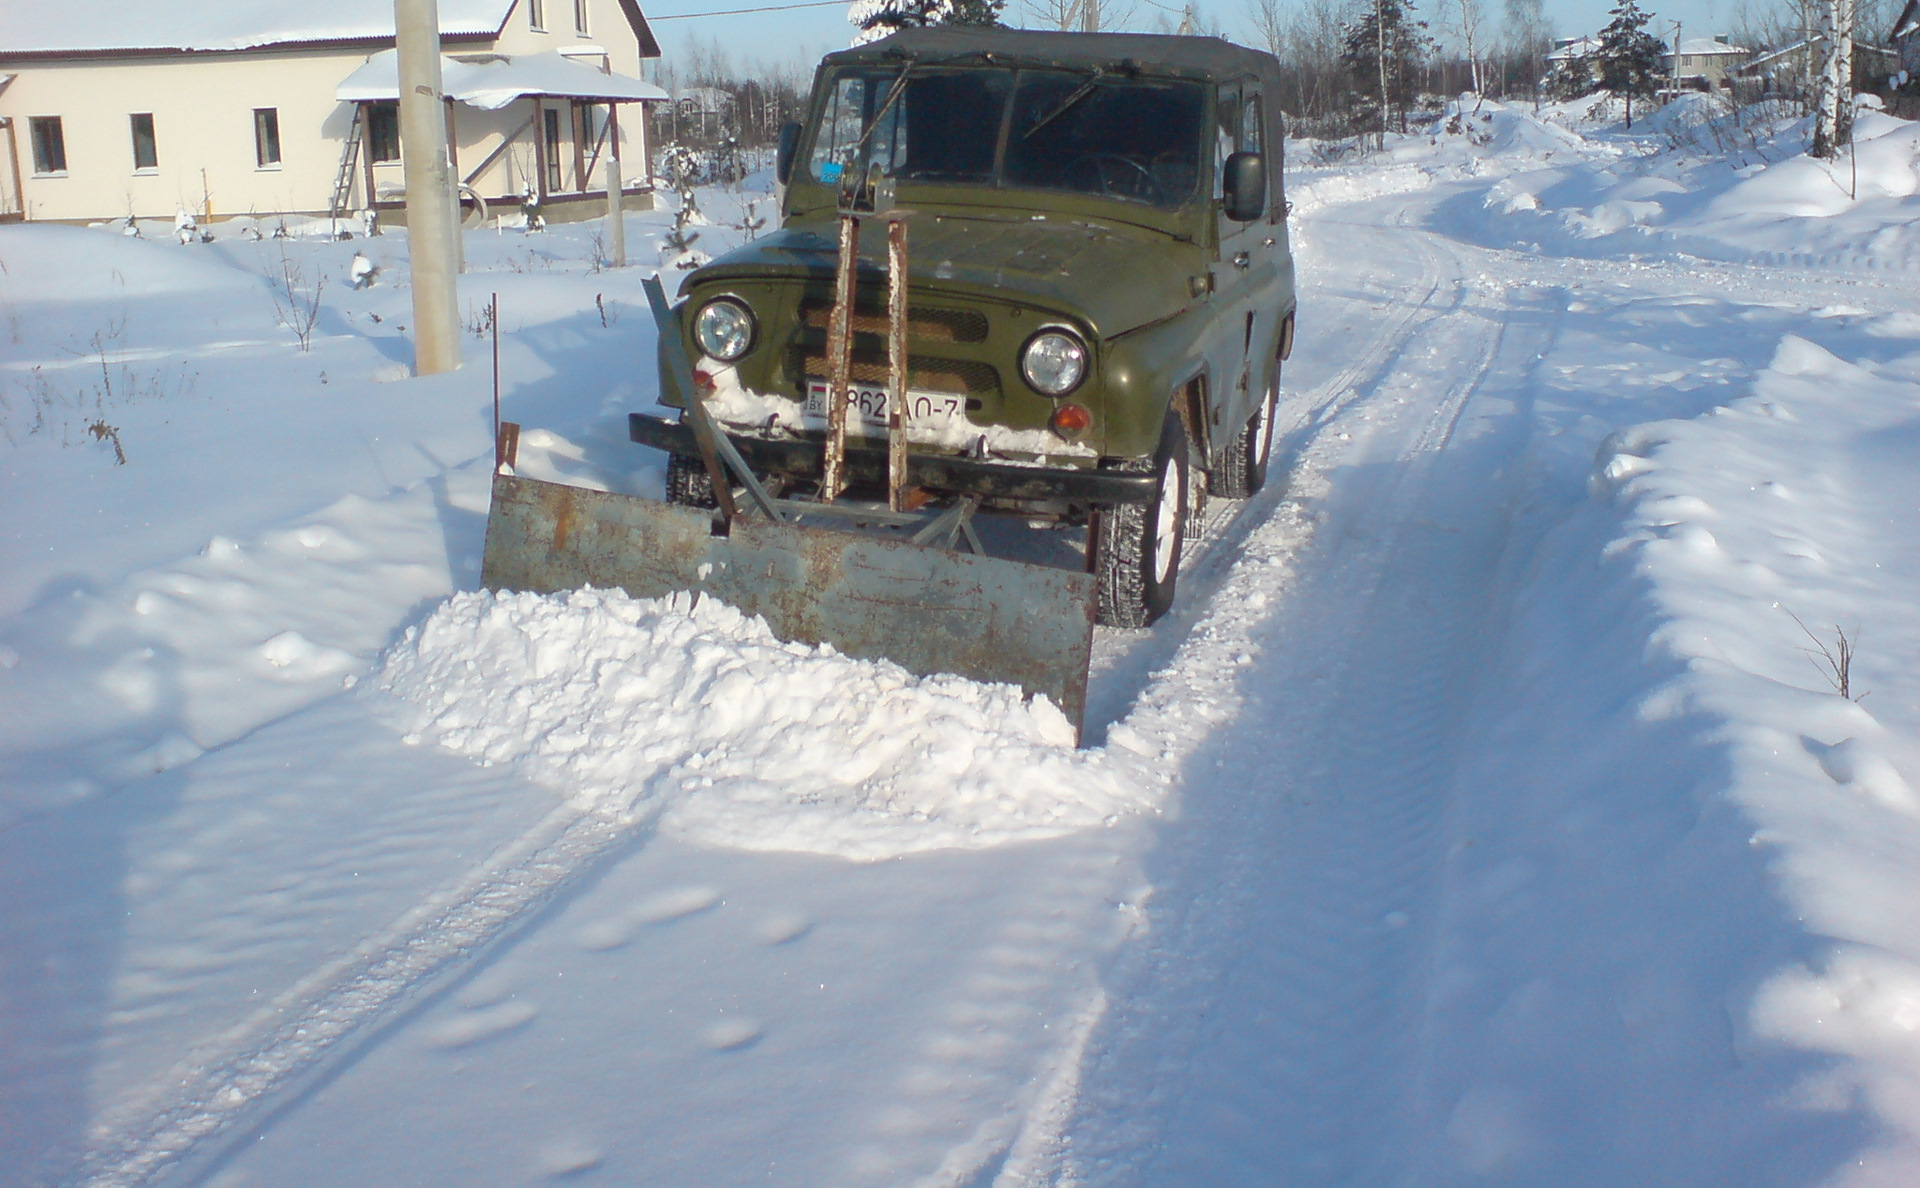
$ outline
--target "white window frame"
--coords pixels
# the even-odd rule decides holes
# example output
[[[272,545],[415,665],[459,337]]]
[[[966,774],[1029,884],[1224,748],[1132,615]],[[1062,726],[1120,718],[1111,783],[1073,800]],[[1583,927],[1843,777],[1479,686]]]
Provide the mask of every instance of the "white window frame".
[[[573,0],[574,22],[576,33],[582,36],[589,36],[589,0]]]
[[[133,172],[135,176],[151,176],[159,173],[157,161],[157,123],[153,112],[129,113],[129,128],[134,166]],[[141,165],[139,158],[139,137],[136,123],[142,116],[146,119],[154,159],[151,165]]]
[[[256,153],[256,170],[261,171],[279,171],[283,166],[284,153],[277,107],[252,108],[253,125]],[[268,139],[264,134],[271,123],[271,147],[274,154],[272,160],[267,160]],[[267,121],[262,120],[263,115],[268,117]]]
[[[530,31],[543,33],[547,32],[545,19],[544,0],[527,0],[529,27]]]

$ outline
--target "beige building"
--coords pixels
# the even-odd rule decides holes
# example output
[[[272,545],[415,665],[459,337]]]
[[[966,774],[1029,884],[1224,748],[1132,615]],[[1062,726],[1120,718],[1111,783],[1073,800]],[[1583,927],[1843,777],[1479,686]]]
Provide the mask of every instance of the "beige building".
[[[1729,37],[1724,36],[1684,39],[1675,47],[1668,50],[1663,57],[1663,64],[1669,76],[1678,88],[1705,91],[1725,89],[1732,85],[1731,78],[1736,71],[1752,55],[1749,49],[1731,44]]]
[[[244,0],[211,0],[183,9],[118,0],[63,0],[59,4],[9,5],[0,65],[0,219],[91,221],[128,217],[171,218],[183,208],[201,219],[284,213],[344,215],[374,205],[397,213],[400,178],[392,0],[345,0],[264,6]],[[641,60],[660,51],[636,0],[441,0],[439,6],[455,170],[472,198],[517,206],[525,192],[538,196],[549,220],[604,214],[606,164],[617,131],[629,208],[652,206],[643,118],[609,119],[620,105],[666,100],[665,93],[638,78]]]

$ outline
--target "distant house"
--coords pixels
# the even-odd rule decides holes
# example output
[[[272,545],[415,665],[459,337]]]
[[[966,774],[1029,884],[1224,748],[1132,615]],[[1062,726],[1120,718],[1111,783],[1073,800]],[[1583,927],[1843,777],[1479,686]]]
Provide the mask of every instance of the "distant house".
[[[1557,39],[1555,48],[1544,57],[1548,70],[1570,94],[1579,94],[1598,84],[1600,43],[1599,39],[1591,36]]]
[[[1726,34],[1710,38],[1684,38],[1678,45],[1678,62],[1674,49],[1670,47],[1663,56],[1663,67],[1679,89],[1706,91],[1730,88],[1735,70],[1752,55],[1749,49],[1731,44]]]
[[[1908,86],[1920,80],[1920,0],[1907,0],[1905,7],[1893,26],[1889,40],[1898,61],[1896,86]]]
[[[184,8],[125,0],[63,0],[9,6],[0,57],[0,218],[88,222],[130,216],[171,218],[181,208],[202,219],[278,213],[333,214],[376,207],[399,214],[400,155],[392,0],[330,0],[322,5],[209,0]],[[638,78],[641,61],[661,53],[637,0],[440,0],[444,80],[455,169],[471,197],[516,203],[529,191],[542,201],[549,220],[603,213],[608,124],[617,123],[626,160],[623,201],[641,210],[651,206],[644,119],[608,120],[617,105],[665,101],[665,93]]]
[[[1742,90],[1757,94],[1782,94],[1797,95],[1811,93],[1826,54],[1826,42],[1824,36],[1817,35],[1754,56],[1736,71],[1736,80]],[[1856,38],[1853,44],[1853,86],[1856,91],[1876,91],[1901,68],[1895,50],[1868,44]]]

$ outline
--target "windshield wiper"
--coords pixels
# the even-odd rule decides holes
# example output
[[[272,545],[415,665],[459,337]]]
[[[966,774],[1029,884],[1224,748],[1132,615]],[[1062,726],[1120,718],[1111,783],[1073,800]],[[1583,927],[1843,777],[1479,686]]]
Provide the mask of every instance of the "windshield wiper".
[[[870,139],[885,117],[902,95],[909,78],[920,64],[918,59],[909,59],[889,89],[882,102],[853,148],[852,154],[855,160],[864,161],[864,153]]]
[[[1104,80],[1105,72],[1096,69],[1087,80],[1067,96],[1062,102],[1025,132],[1021,138],[1023,142],[1035,135],[1076,106]]]

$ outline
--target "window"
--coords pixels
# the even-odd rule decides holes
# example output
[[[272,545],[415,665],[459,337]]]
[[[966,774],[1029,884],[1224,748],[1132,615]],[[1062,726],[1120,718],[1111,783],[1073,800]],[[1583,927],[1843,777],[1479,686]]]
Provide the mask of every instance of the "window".
[[[1076,192],[1145,203],[1164,209],[1177,209],[1196,190],[1204,141],[1204,90],[1196,83],[1037,70],[1022,71],[1012,101],[1012,115],[1002,169],[1005,180],[1011,185]]]
[[[889,176],[909,181],[1005,185],[1075,192],[1177,208],[1195,191],[1204,139],[1205,94],[1200,85],[1184,81],[1119,78],[1096,73],[1054,70],[942,69],[917,69],[896,95],[897,71],[854,69],[832,77],[810,145],[808,175],[816,182],[836,186],[847,169],[862,170],[875,163]],[[999,133],[1004,121],[1009,130],[1002,147]]]
[[[397,101],[368,104],[365,110],[367,122],[365,132],[370,160],[375,163],[387,163],[400,160],[399,118]]]
[[[281,148],[277,108],[254,109],[254,123],[257,165],[262,168],[279,165],[281,161]]]
[[[1249,92],[1243,96],[1241,122],[1235,151],[1264,153],[1264,123],[1261,97],[1256,93]]]
[[[528,0],[529,27],[532,31],[545,32],[544,5],[544,0]]]
[[[66,174],[67,163],[61,117],[31,117],[29,121],[34,161],[34,171],[36,175]]]
[[[157,150],[154,120],[152,113],[137,113],[130,115],[130,126],[134,167],[136,171],[157,169]]]
[[[588,0],[573,0],[574,18],[574,23],[577,33],[584,36],[588,34]]]
[[[562,181],[560,113],[557,108],[544,108],[543,113],[543,141],[545,148],[546,187],[549,193],[558,192],[562,187]]]

